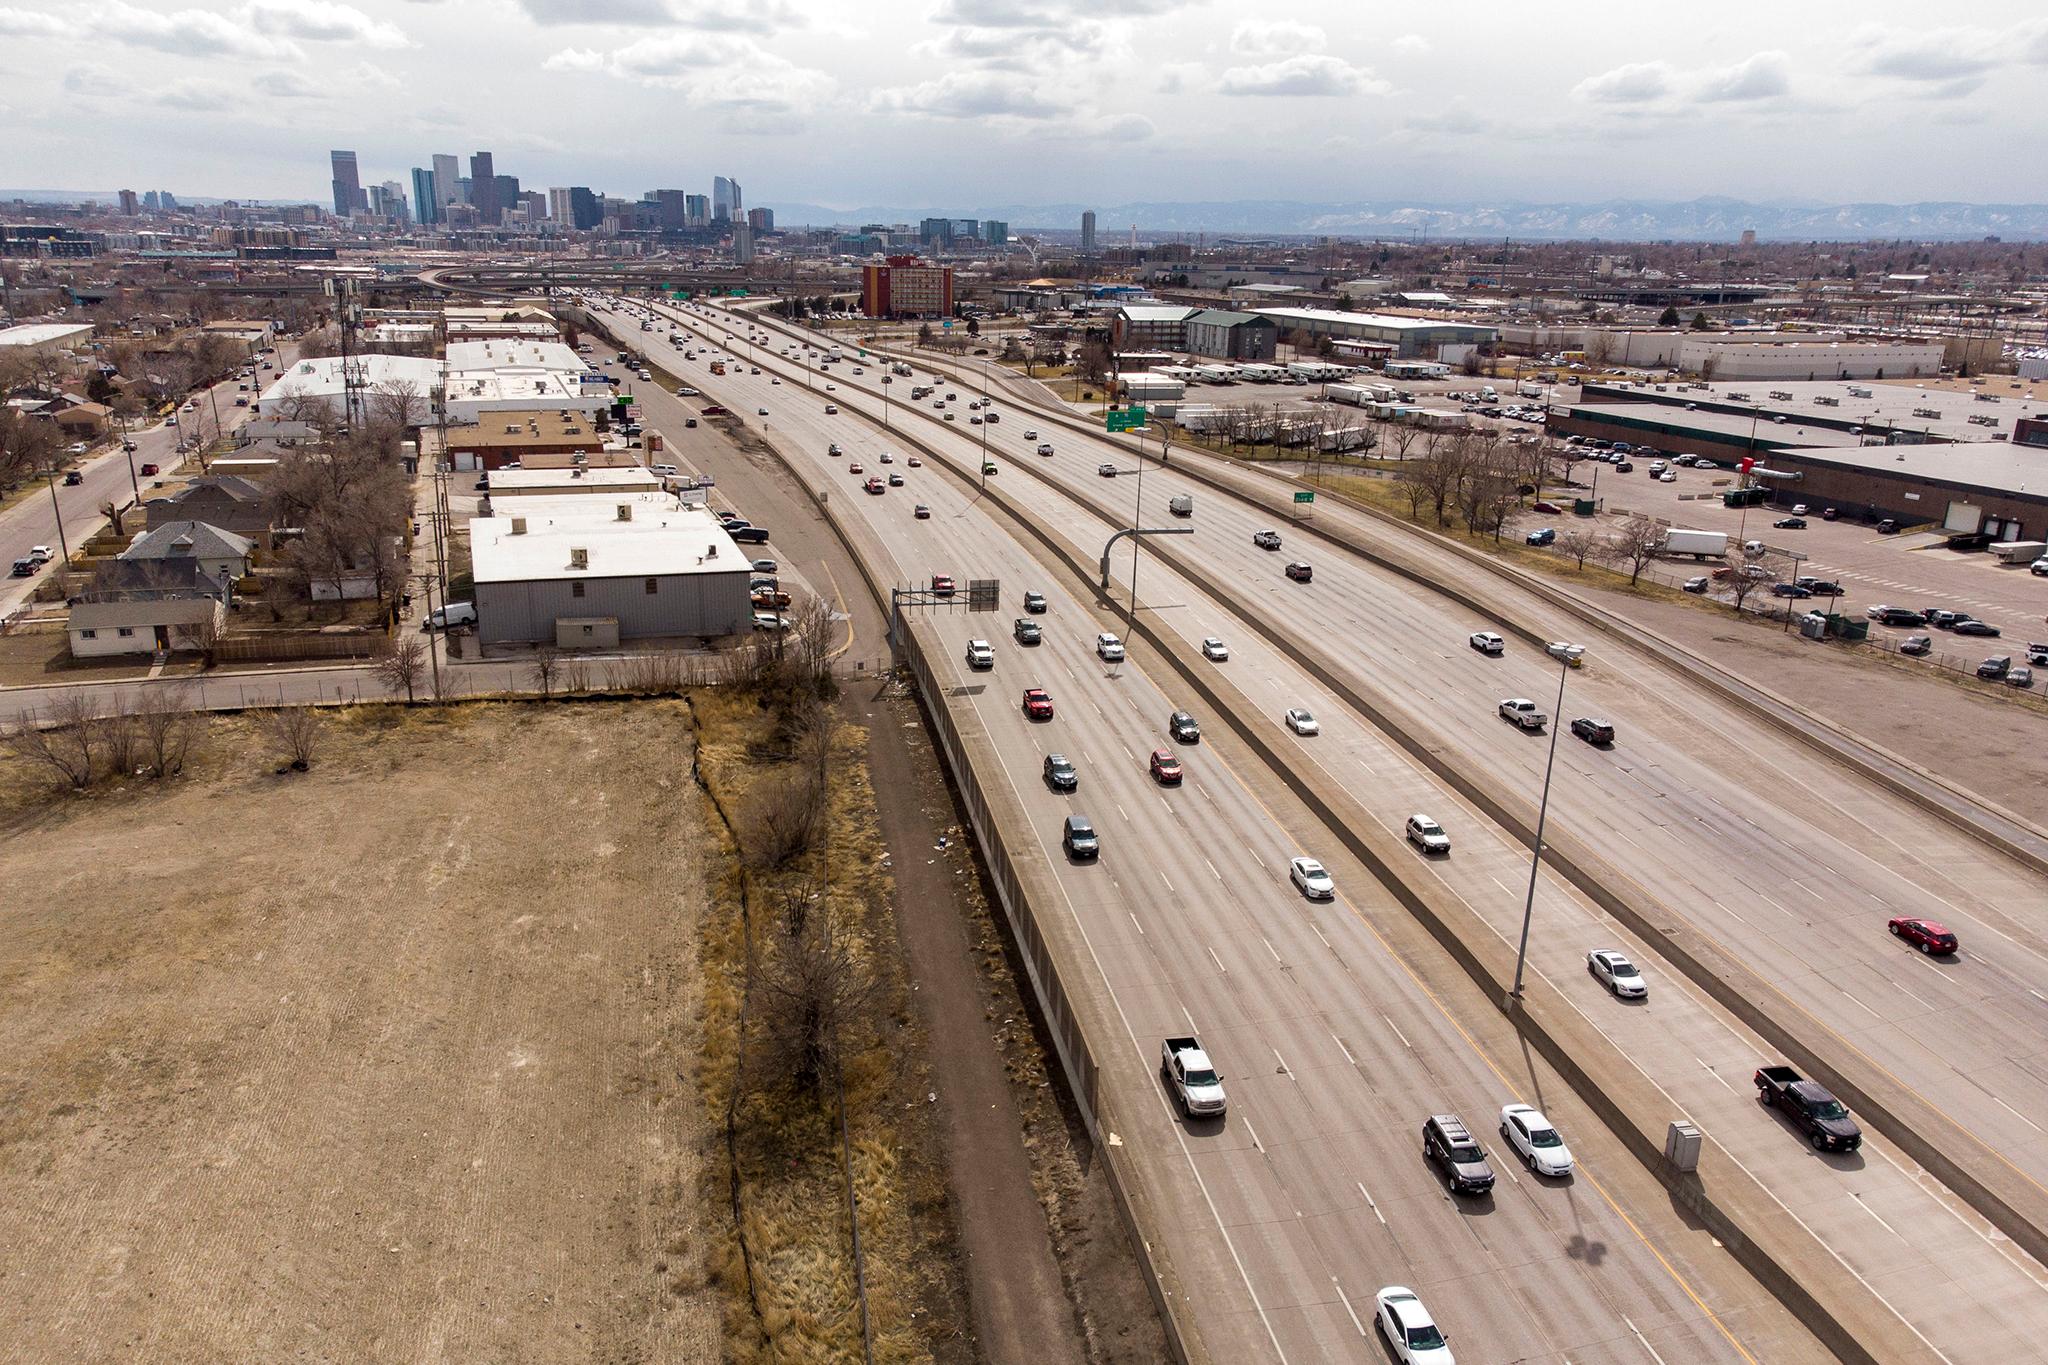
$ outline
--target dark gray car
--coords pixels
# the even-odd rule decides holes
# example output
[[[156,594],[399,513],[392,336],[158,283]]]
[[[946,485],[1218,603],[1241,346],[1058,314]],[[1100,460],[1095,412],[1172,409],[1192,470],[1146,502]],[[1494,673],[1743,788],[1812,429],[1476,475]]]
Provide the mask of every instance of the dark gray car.
[[[1073,763],[1063,754],[1053,753],[1044,758],[1043,777],[1047,784],[1056,791],[1073,792],[1078,788],[1078,773]]]

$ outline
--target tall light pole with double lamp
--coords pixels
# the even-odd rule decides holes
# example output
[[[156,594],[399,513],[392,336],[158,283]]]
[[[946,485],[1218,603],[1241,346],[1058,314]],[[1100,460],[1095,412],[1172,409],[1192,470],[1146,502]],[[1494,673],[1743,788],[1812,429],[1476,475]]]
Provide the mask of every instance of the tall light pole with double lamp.
[[[1522,924],[1517,952],[1514,980],[1507,1002],[1509,1008],[1522,997],[1527,948],[1533,911],[1533,900],[1537,884],[1559,728],[1563,725],[1562,707],[1566,679],[1574,660],[1583,657],[1583,649],[1566,643],[1551,647],[1558,659],[1560,670],[1556,707],[1551,716],[1549,749],[1545,767]]]

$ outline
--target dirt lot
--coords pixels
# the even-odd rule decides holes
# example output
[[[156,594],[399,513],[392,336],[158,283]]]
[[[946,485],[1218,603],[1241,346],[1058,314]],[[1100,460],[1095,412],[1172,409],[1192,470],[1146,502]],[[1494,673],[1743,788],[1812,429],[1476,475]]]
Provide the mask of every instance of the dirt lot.
[[[58,799],[10,762],[0,770],[0,1023],[0,1298],[0,1359],[714,1361],[721,1343],[694,1196],[703,1117],[689,1081],[704,836],[681,703],[468,708],[437,718],[378,710],[333,719],[309,774],[275,776],[272,750],[244,720],[217,721],[184,779]]]

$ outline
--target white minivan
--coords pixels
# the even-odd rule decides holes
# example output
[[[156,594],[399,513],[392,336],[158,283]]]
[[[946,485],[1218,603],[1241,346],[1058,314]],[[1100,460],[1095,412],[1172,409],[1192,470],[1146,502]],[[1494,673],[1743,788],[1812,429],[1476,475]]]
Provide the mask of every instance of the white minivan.
[[[475,624],[478,618],[475,603],[466,601],[450,602],[441,608],[434,609],[423,623],[422,629],[428,631],[445,629],[449,627]]]

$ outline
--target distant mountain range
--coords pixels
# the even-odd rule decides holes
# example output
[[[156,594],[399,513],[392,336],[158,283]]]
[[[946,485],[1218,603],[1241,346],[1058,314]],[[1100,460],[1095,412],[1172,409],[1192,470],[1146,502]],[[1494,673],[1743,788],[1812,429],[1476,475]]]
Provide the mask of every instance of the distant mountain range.
[[[1750,228],[1763,240],[1975,239],[1994,235],[2007,240],[2048,240],[2048,204],[1975,204],[1955,202],[1820,204],[1766,203],[1712,197],[1680,202],[1625,199],[1585,202],[1531,203],[1514,201],[1446,203],[1396,200],[1326,203],[1276,201],[1142,202],[1115,204],[987,205],[946,210],[884,206],[838,209],[806,203],[772,203],[778,226],[917,222],[928,215],[1005,220],[1013,233],[1040,230],[1078,232],[1082,211],[1094,208],[1099,239],[1114,243],[1135,224],[1142,239],[1173,235],[1338,236],[1411,240],[1431,238],[1734,242]]]

